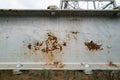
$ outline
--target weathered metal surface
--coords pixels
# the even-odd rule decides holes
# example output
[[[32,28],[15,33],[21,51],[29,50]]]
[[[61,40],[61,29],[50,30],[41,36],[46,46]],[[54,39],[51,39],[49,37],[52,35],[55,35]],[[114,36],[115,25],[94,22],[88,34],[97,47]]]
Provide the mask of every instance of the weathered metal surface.
[[[0,69],[75,69],[79,70],[88,69],[104,69],[110,70],[108,69],[120,70],[120,42],[119,44],[120,38],[120,17],[90,17],[66,17],[36,17],[32,16],[30,17],[0,17]],[[19,68],[18,65],[23,65]]]
[[[36,16],[36,17],[40,16],[44,17],[42,16],[47,17],[52,17],[50,16],[54,17],[52,16],[57,17],[61,17],[64,16],[62,17],[70,16],[68,17],[73,16],[75,16],[73,17],[78,16],[98,16],[96,17],[101,16],[105,16],[103,17],[117,15],[119,14],[120,16],[120,10],[10,10],[12,9],[6,10],[2,10],[1,8],[0,13],[0,17],[27,17]]]

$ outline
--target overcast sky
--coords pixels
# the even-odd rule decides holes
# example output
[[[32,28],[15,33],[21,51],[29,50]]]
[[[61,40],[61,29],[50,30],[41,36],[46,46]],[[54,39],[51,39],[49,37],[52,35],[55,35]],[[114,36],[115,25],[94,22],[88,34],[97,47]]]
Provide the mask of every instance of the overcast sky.
[[[0,0],[0,9],[46,9],[48,5],[57,5],[59,8],[60,3],[60,0]],[[120,5],[120,0],[117,0],[117,5]]]

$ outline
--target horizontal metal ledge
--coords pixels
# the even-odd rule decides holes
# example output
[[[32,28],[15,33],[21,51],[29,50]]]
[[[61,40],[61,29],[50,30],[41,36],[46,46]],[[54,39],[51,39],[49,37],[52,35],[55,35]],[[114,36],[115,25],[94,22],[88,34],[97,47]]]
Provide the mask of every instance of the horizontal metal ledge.
[[[20,63],[20,64],[24,65],[22,67],[18,68],[17,67],[17,66],[19,63],[6,63],[8,64],[4,63],[2,64],[1,62],[0,65],[0,70],[7,70],[5,69],[9,70],[7,69],[11,70],[15,69],[24,70],[32,70],[30,69],[35,70],[85,70],[89,69],[94,70],[120,70],[120,64],[116,64],[118,65],[118,67],[110,66],[106,63],[107,64],[103,63],[105,64],[89,64],[91,63],[87,64],[83,64],[85,65],[82,64],[79,64],[75,63],[77,64],[73,63],[75,64],[70,64],[68,63],[63,66],[65,67],[60,68],[62,67],[57,67],[53,65],[47,65],[43,63]],[[88,65],[90,66],[85,66]]]
[[[36,17],[41,16],[46,17],[50,16],[54,16],[58,17],[63,16],[67,17],[68,16],[117,16],[115,15],[119,16],[120,14],[120,10],[14,10],[10,9],[8,10],[0,10],[0,17],[17,17],[15,16],[22,17],[34,17],[38,16]]]

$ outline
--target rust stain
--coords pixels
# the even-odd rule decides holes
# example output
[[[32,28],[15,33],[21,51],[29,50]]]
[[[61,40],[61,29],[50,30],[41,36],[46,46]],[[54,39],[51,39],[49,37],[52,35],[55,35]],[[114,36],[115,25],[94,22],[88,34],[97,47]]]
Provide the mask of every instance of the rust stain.
[[[67,46],[67,42],[63,42],[63,46]]]
[[[46,39],[44,41],[40,42],[36,42],[32,44],[30,44],[28,45],[28,49],[35,51],[33,52],[37,51],[41,51],[46,62],[48,64],[56,66],[60,68],[64,67],[63,66],[62,62],[60,62],[60,59],[58,63],[57,59],[58,61],[57,57],[60,57],[63,53],[63,45],[64,47],[68,45],[67,44],[66,42],[61,42],[59,41],[57,36],[55,35],[53,34],[55,33],[49,32],[48,34],[47,32]]]
[[[111,61],[109,61],[108,66],[113,67],[119,67]]]
[[[30,43],[28,46],[28,49],[32,50],[30,49],[32,49],[32,45]]]
[[[40,48],[43,44],[43,42],[38,42],[34,43],[34,49],[35,51],[40,50]]]
[[[65,67],[64,66],[64,64],[60,61],[55,61],[54,63],[53,61],[53,66],[61,68]]]
[[[71,31],[71,33],[76,35],[80,32],[77,31]]]
[[[61,51],[63,50],[63,46],[59,41],[57,37],[52,33],[50,32],[51,33],[47,33],[47,37],[45,41],[44,42],[44,46],[41,50],[43,53],[46,59],[47,63],[50,63],[56,60],[56,59],[55,55],[59,56],[60,55],[64,52]]]
[[[103,50],[104,49],[100,47],[103,45],[99,45],[91,40],[90,42],[85,42],[84,45],[85,43],[85,47],[86,45],[89,50],[90,51],[97,50],[95,51],[99,50]]]
[[[58,41],[57,37],[53,34],[51,33],[47,33],[47,39],[45,40],[45,44],[46,48],[45,46],[42,50],[42,52],[50,53],[48,52],[52,53],[52,51],[59,50],[57,51],[62,51],[62,46]]]
[[[46,64],[44,65],[51,66],[57,68],[62,68],[66,65],[64,64],[60,61],[54,61],[54,62]]]
[[[41,45],[42,47],[43,42],[35,42],[34,44],[30,44],[28,45],[28,49],[31,49],[29,50],[33,49],[35,51],[40,50]]]

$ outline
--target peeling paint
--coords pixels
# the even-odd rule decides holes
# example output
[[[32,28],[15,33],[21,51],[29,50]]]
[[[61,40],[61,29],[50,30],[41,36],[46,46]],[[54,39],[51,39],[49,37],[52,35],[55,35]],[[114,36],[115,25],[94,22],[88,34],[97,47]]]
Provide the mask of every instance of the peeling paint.
[[[50,63],[56,61],[56,54],[58,56],[62,55],[63,51],[62,52],[63,48],[63,47],[62,43],[59,42],[57,37],[52,33],[50,32],[51,33],[47,33],[47,37],[45,41],[44,40],[44,44],[45,46],[41,49],[43,54],[46,59],[47,63]]]
[[[85,42],[84,45],[85,43],[85,47],[86,45],[89,50],[89,51],[93,51],[102,50],[104,49],[100,47],[103,45],[98,45],[98,44],[91,40],[90,42]]]
[[[46,32],[45,39],[42,41],[36,41],[28,44],[28,49],[30,50],[31,54],[37,53],[35,54],[38,56],[37,54],[40,53],[42,53],[43,58],[46,63],[52,65],[56,66],[55,65],[58,67],[58,66],[62,68],[63,67],[64,67],[62,64],[61,58],[59,57],[62,57],[64,53],[64,48],[68,46],[68,43],[69,45],[71,40],[66,39],[68,38],[67,36],[66,36],[63,41],[60,39],[58,39],[58,35],[57,37],[53,32],[48,32],[47,34]],[[77,39],[77,34],[80,32],[76,31],[70,31],[68,32],[69,38],[69,39],[74,39],[72,40]],[[39,57],[41,57],[40,55]],[[38,60],[38,57],[37,58]]]
[[[67,46],[67,42],[58,40],[58,38],[54,33],[50,32],[49,32],[47,33],[46,34],[46,39],[43,41],[39,41],[28,44],[28,48],[29,50],[34,52],[37,51],[41,52],[43,56],[45,61],[46,61],[47,64],[56,66],[60,68],[61,67],[62,69],[63,66],[62,61],[59,59],[56,58],[59,57],[63,55],[64,54],[63,49],[63,48]]]
[[[44,52],[48,53],[56,50],[61,51],[62,51],[62,46],[58,41],[57,37],[51,33],[47,33],[47,39],[45,41],[45,47],[41,50]]]

